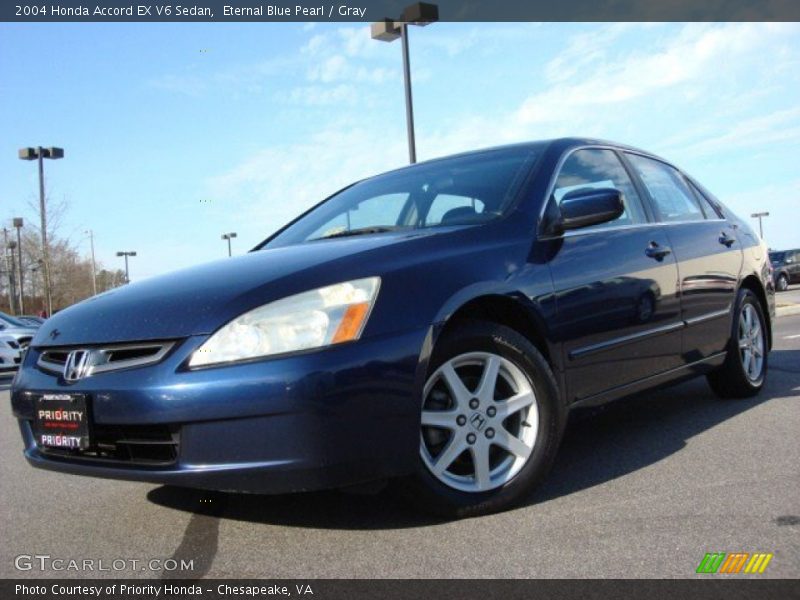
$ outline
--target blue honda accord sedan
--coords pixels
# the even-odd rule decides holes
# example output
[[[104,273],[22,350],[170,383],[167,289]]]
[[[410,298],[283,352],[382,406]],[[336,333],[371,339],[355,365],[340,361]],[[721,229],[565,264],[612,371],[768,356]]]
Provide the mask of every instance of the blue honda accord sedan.
[[[543,480],[556,455],[569,410],[603,403],[645,389],[702,374],[719,397],[736,398],[757,395],[766,380],[775,295],[765,245],[752,230],[691,176],[651,153],[613,143],[582,139],[561,139],[489,149],[430,161],[360,181],[322,201],[243,256],[201,265],[106,292],[57,313],[38,330],[13,384],[12,403],[23,437],[25,457],[33,466],[61,472],[219,490],[277,493],[340,487],[389,478],[420,507],[450,516],[469,516],[505,509],[520,501]]]

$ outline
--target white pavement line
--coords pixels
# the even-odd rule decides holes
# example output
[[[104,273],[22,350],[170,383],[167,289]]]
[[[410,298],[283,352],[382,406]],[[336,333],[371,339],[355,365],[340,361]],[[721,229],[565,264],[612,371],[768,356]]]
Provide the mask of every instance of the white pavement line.
[[[800,334],[794,334],[796,335],[784,336],[783,339],[795,339],[800,338]]]

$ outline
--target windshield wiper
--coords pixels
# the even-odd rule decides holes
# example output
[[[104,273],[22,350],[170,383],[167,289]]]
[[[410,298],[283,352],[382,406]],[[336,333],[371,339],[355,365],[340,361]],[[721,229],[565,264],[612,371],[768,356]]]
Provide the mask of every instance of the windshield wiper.
[[[314,239],[327,239],[353,236],[389,232],[396,231],[403,228],[398,226],[369,226],[355,229],[336,232],[316,238]]]

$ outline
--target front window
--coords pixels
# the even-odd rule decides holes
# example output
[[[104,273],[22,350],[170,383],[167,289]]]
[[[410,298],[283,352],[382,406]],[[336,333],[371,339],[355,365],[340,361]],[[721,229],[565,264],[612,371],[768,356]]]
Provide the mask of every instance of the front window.
[[[641,201],[631,180],[619,159],[612,150],[590,148],[577,150],[567,158],[557,178],[553,191],[551,202],[559,205],[566,194],[575,190],[611,188],[621,192],[624,206],[624,213],[616,220],[595,226],[591,229],[644,223],[646,219]]]
[[[391,231],[486,223],[509,214],[524,179],[540,152],[540,145],[495,150],[439,160],[372,178],[353,185],[318,206],[282,231],[266,244],[268,248],[354,235],[377,234]]]

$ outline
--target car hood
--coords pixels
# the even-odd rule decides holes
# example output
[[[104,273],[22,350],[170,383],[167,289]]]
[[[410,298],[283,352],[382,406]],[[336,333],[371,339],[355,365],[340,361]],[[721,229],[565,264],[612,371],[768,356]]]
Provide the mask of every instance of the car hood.
[[[381,264],[381,256],[398,251],[400,247],[435,234],[430,230],[336,239],[252,252],[245,255],[207,263],[120,287],[90,298],[57,313],[38,329],[32,342],[33,346],[59,346],[151,340],[169,340],[210,333],[242,313],[268,302],[325,285],[381,273],[370,271],[370,265]]]

